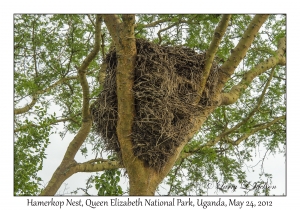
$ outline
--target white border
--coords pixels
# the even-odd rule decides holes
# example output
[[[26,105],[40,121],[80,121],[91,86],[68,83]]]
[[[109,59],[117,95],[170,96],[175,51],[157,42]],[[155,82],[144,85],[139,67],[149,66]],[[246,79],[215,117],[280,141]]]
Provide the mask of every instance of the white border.
[[[299,66],[295,63],[299,61],[299,43],[298,39],[299,35],[299,17],[295,1],[263,1],[259,0],[245,1],[236,0],[226,1],[222,0],[208,1],[193,1],[187,0],[178,2],[174,1],[159,1],[155,0],[149,1],[128,1],[124,0],[114,1],[72,1],[68,0],[36,1],[27,1],[16,0],[12,1],[7,1],[1,5],[1,26],[0,41],[1,65],[0,69],[1,75],[0,88],[2,97],[0,113],[1,118],[0,122],[1,138],[0,154],[1,178],[1,208],[6,209],[14,209],[20,207],[23,209],[33,209],[25,205],[29,197],[14,197],[13,192],[13,85],[13,14],[16,13],[287,13],[287,25],[287,66],[288,108],[287,139],[288,152],[287,158],[288,162],[287,197],[265,198],[267,200],[272,200],[275,208],[291,206],[298,206],[298,181],[295,177],[299,175],[298,157],[299,151],[299,139],[297,131],[299,127],[299,88],[295,85],[299,84]],[[237,199],[246,201],[251,200],[262,200],[262,197],[237,197]],[[52,197],[37,197],[36,200],[48,200]],[[106,197],[93,197],[93,199],[103,200],[110,199]],[[216,200],[218,197],[208,197],[207,200]],[[56,197],[55,199],[65,200],[67,197]],[[47,209],[57,209],[57,207],[47,207]],[[230,197],[221,197],[226,201]],[[154,207],[161,209],[169,207]],[[209,209],[215,209],[210,206]],[[87,207],[83,209],[91,209]]]

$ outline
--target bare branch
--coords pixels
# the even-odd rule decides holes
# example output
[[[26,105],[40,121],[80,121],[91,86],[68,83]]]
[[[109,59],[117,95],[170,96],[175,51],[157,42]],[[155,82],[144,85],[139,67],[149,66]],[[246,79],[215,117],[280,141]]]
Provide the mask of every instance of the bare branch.
[[[92,159],[81,164],[93,164],[101,162],[109,162],[110,160],[102,158],[94,158],[96,159]]]
[[[286,59],[285,60],[286,40],[285,36],[284,38],[280,39],[278,46],[278,48],[275,54],[275,56],[269,58],[263,62],[260,63],[256,66],[244,74],[243,78],[238,85],[236,85],[231,89],[229,93],[222,93],[221,95],[222,105],[228,105],[233,103],[236,102],[245,89],[247,88],[254,78],[263,73],[269,69],[274,67],[277,65],[285,65]]]
[[[92,160],[90,161],[76,165],[74,168],[74,173],[81,172],[96,172],[113,169],[124,168],[124,166],[118,161],[112,161],[106,160],[108,161],[103,161],[100,163],[95,163],[95,162],[99,162],[99,160],[94,162],[91,162]]]

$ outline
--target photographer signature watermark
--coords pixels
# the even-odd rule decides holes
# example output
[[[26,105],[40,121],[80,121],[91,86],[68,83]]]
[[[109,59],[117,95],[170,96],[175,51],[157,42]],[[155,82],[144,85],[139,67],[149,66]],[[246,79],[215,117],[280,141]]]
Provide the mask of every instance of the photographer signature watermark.
[[[218,182],[214,183],[212,182],[206,183],[204,187],[207,189],[214,189],[222,191],[227,191],[236,192],[237,189],[240,189],[250,191],[260,190],[264,190],[269,189],[267,190],[272,190],[276,189],[276,185],[272,185],[267,182],[263,182],[259,181],[261,182],[251,182],[243,183],[239,185],[234,184],[230,183],[226,183]]]

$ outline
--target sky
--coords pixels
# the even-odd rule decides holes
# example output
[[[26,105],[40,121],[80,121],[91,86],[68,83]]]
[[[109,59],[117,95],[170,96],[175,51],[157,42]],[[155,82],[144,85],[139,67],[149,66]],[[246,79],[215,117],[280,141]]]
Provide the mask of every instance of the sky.
[[[287,193],[287,197],[280,199],[272,199],[278,208],[283,208],[297,206],[299,201],[298,195],[299,191],[299,145],[299,112],[300,102],[298,99],[298,78],[300,77],[298,60],[299,54],[298,52],[299,44],[298,38],[299,34],[298,26],[299,16],[296,1],[291,1],[287,2],[267,0],[263,1],[259,0],[254,0],[246,5],[240,1],[235,0],[229,1],[217,0],[198,5],[193,2],[187,0],[182,4],[170,3],[170,1],[156,1],[154,0],[141,7],[141,1],[132,1],[131,5],[126,1],[91,1],[91,4],[75,4],[74,1],[60,1],[54,0],[50,2],[14,0],[1,2],[1,29],[2,29],[0,42],[1,50],[1,79],[0,88],[2,96],[0,115],[2,119],[0,122],[1,137],[2,143],[0,147],[1,183],[1,188],[0,195],[2,199],[1,205],[5,209],[21,208],[24,209],[32,209],[25,205],[26,201],[26,197],[22,198],[13,197],[13,73],[12,69],[13,65],[13,14],[16,13],[109,13],[127,13],[131,12],[136,13],[222,13],[286,13],[288,14],[287,65],[288,86],[287,99]],[[61,158],[58,151],[64,151],[66,147],[60,143],[50,165],[48,163],[50,177],[52,175],[53,167],[57,167],[56,161],[60,162]],[[273,168],[281,171],[280,162],[276,159],[272,159],[273,163],[268,164]],[[58,137],[50,141],[61,141]],[[82,179],[74,176],[76,180]],[[71,177],[68,182],[73,182]],[[67,145],[67,139],[64,143]]]

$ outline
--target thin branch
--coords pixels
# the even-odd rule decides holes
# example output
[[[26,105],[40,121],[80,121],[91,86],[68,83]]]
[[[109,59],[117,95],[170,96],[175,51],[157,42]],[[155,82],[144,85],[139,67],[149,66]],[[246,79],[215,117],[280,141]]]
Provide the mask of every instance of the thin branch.
[[[221,96],[221,105],[228,105],[236,102],[245,89],[247,88],[254,78],[263,73],[269,69],[274,67],[277,65],[285,65],[286,59],[285,60],[286,41],[286,37],[282,37],[279,42],[277,52],[276,50],[275,56],[271,57],[255,66],[255,67],[245,73],[242,80],[241,80],[239,84],[235,85],[230,91],[229,93],[222,93]]]
[[[171,17],[169,18],[161,19],[150,23],[148,24],[137,24],[136,23],[135,28],[139,27],[137,28],[146,28],[155,27],[164,23],[172,21],[173,18]],[[188,20],[184,20],[182,19],[177,22],[177,24],[182,23],[189,23],[193,24],[192,20],[197,17],[197,15],[192,18]]]
[[[213,39],[211,43],[207,52],[206,51],[205,67],[203,71],[203,74],[200,80],[198,90],[198,96],[196,100],[195,99],[196,104],[198,104],[200,100],[201,96],[206,84],[208,76],[209,76],[212,65],[217,51],[220,43],[225,33],[228,26],[229,20],[230,22],[231,15],[223,15],[221,20],[215,30]]]
[[[68,80],[76,79],[79,77],[75,76],[70,76],[72,77],[66,77],[59,80],[53,84],[51,85],[47,88],[46,89],[37,91],[35,94],[33,94],[31,103],[24,106],[25,107],[19,108],[14,109],[14,115],[22,114],[29,111],[36,103],[38,100],[38,95],[40,95],[49,91],[53,88],[63,83]]]
[[[174,179],[175,181],[175,177],[176,177],[178,172],[181,167],[182,163],[183,165],[184,159],[181,159],[175,170],[174,175],[171,181],[171,183],[169,191],[167,195],[169,196],[172,190]]]
[[[219,135],[223,136],[227,135],[235,131],[244,124],[258,111],[260,106],[262,102],[266,92],[269,86],[275,71],[275,68],[273,68],[271,72],[270,77],[268,79],[267,83],[266,83],[261,95],[260,96],[258,100],[258,101],[255,106],[248,115],[248,116],[243,119],[243,120],[233,127],[229,129],[228,129]]]
[[[228,143],[232,143],[231,144],[236,146],[239,145],[239,144],[250,136],[259,131],[267,128],[279,121],[286,118],[286,115],[284,115],[273,119],[271,122],[263,124],[260,124],[260,126],[252,126],[256,128],[252,129],[251,130],[250,132],[245,134],[239,138],[237,140],[233,141],[228,140]]]
[[[221,66],[221,69],[219,73],[219,84],[218,82],[216,93],[219,93],[232,74],[233,74],[238,65],[245,56],[260,28],[267,19],[269,15],[256,15],[251,22],[247,28],[239,42],[235,48],[233,49],[231,54],[227,61]]]
[[[93,26],[96,28],[95,24],[90,15],[91,14],[87,14],[88,17]]]
[[[158,45],[159,44],[161,44],[162,40],[161,33],[177,25],[179,23],[176,23],[172,24],[169,26],[165,28],[159,30],[157,34],[159,39]]]
[[[30,104],[28,104],[21,108],[18,108],[14,109],[14,115],[22,114],[29,111],[36,103],[38,100],[38,99],[37,95],[33,95],[32,98],[32,100]]]
[[[37,125],[33,123],[28,124],[20,127],[16,129],[14,129],[14,133],[24,130],[30,127],[39,128],[55,124],[62,122],[71,121],[75,120],[71,117],[68,118],[65,118],[57,119],[46,124],[42,125]]]
[[[105,55],[105,34],[104,32],[101,36],[101,46],[102,58],[104,61]]]
[[[37,91],[37,94],[41,95],[42,94],[48,92],[53,88],[69,80],[78,79],[78,76],[71,76],[69,77],[61,78],[61,79],[57,81],[53,84],[51,85],[47,88],[46,89]]]
[[[158,25],[172,20],[172,18],[164,18],[166,19],[161,19],[150,23],[148,24],[139,24],[137,25],[136,23],[135,28],[137,27],[141,28],[139,27],[145,28],[156,27]]]
[[[34,65],[35,75],[36,79],[38,77],[37,62],[36,50],[35,39],[35,29],[34,25],[35,27],[35,22],[33,22],[32,25],[33,29],[32,30],[32,37],[33,53]]]
[[[221,138],[226,138],[226,143],[228,143],[236,146],[249,137],[259,131],[267,128],[279,121],[286,118],[286,115],[284,115],[274,119],[270,122],[264,124],[256,125],[258,126],[253,126],[253,129],[250,130],[250,132],[243,135],[235,141],[230,140],[228,137],[223,136],[219,135],[215,138],[211,140],[200,146],[194,148],[188,152],[184,153],[181,154],[178,159],[183,159],[188,157],[202,150],[202,149],[209,148],[215,145],[223,139]]]

